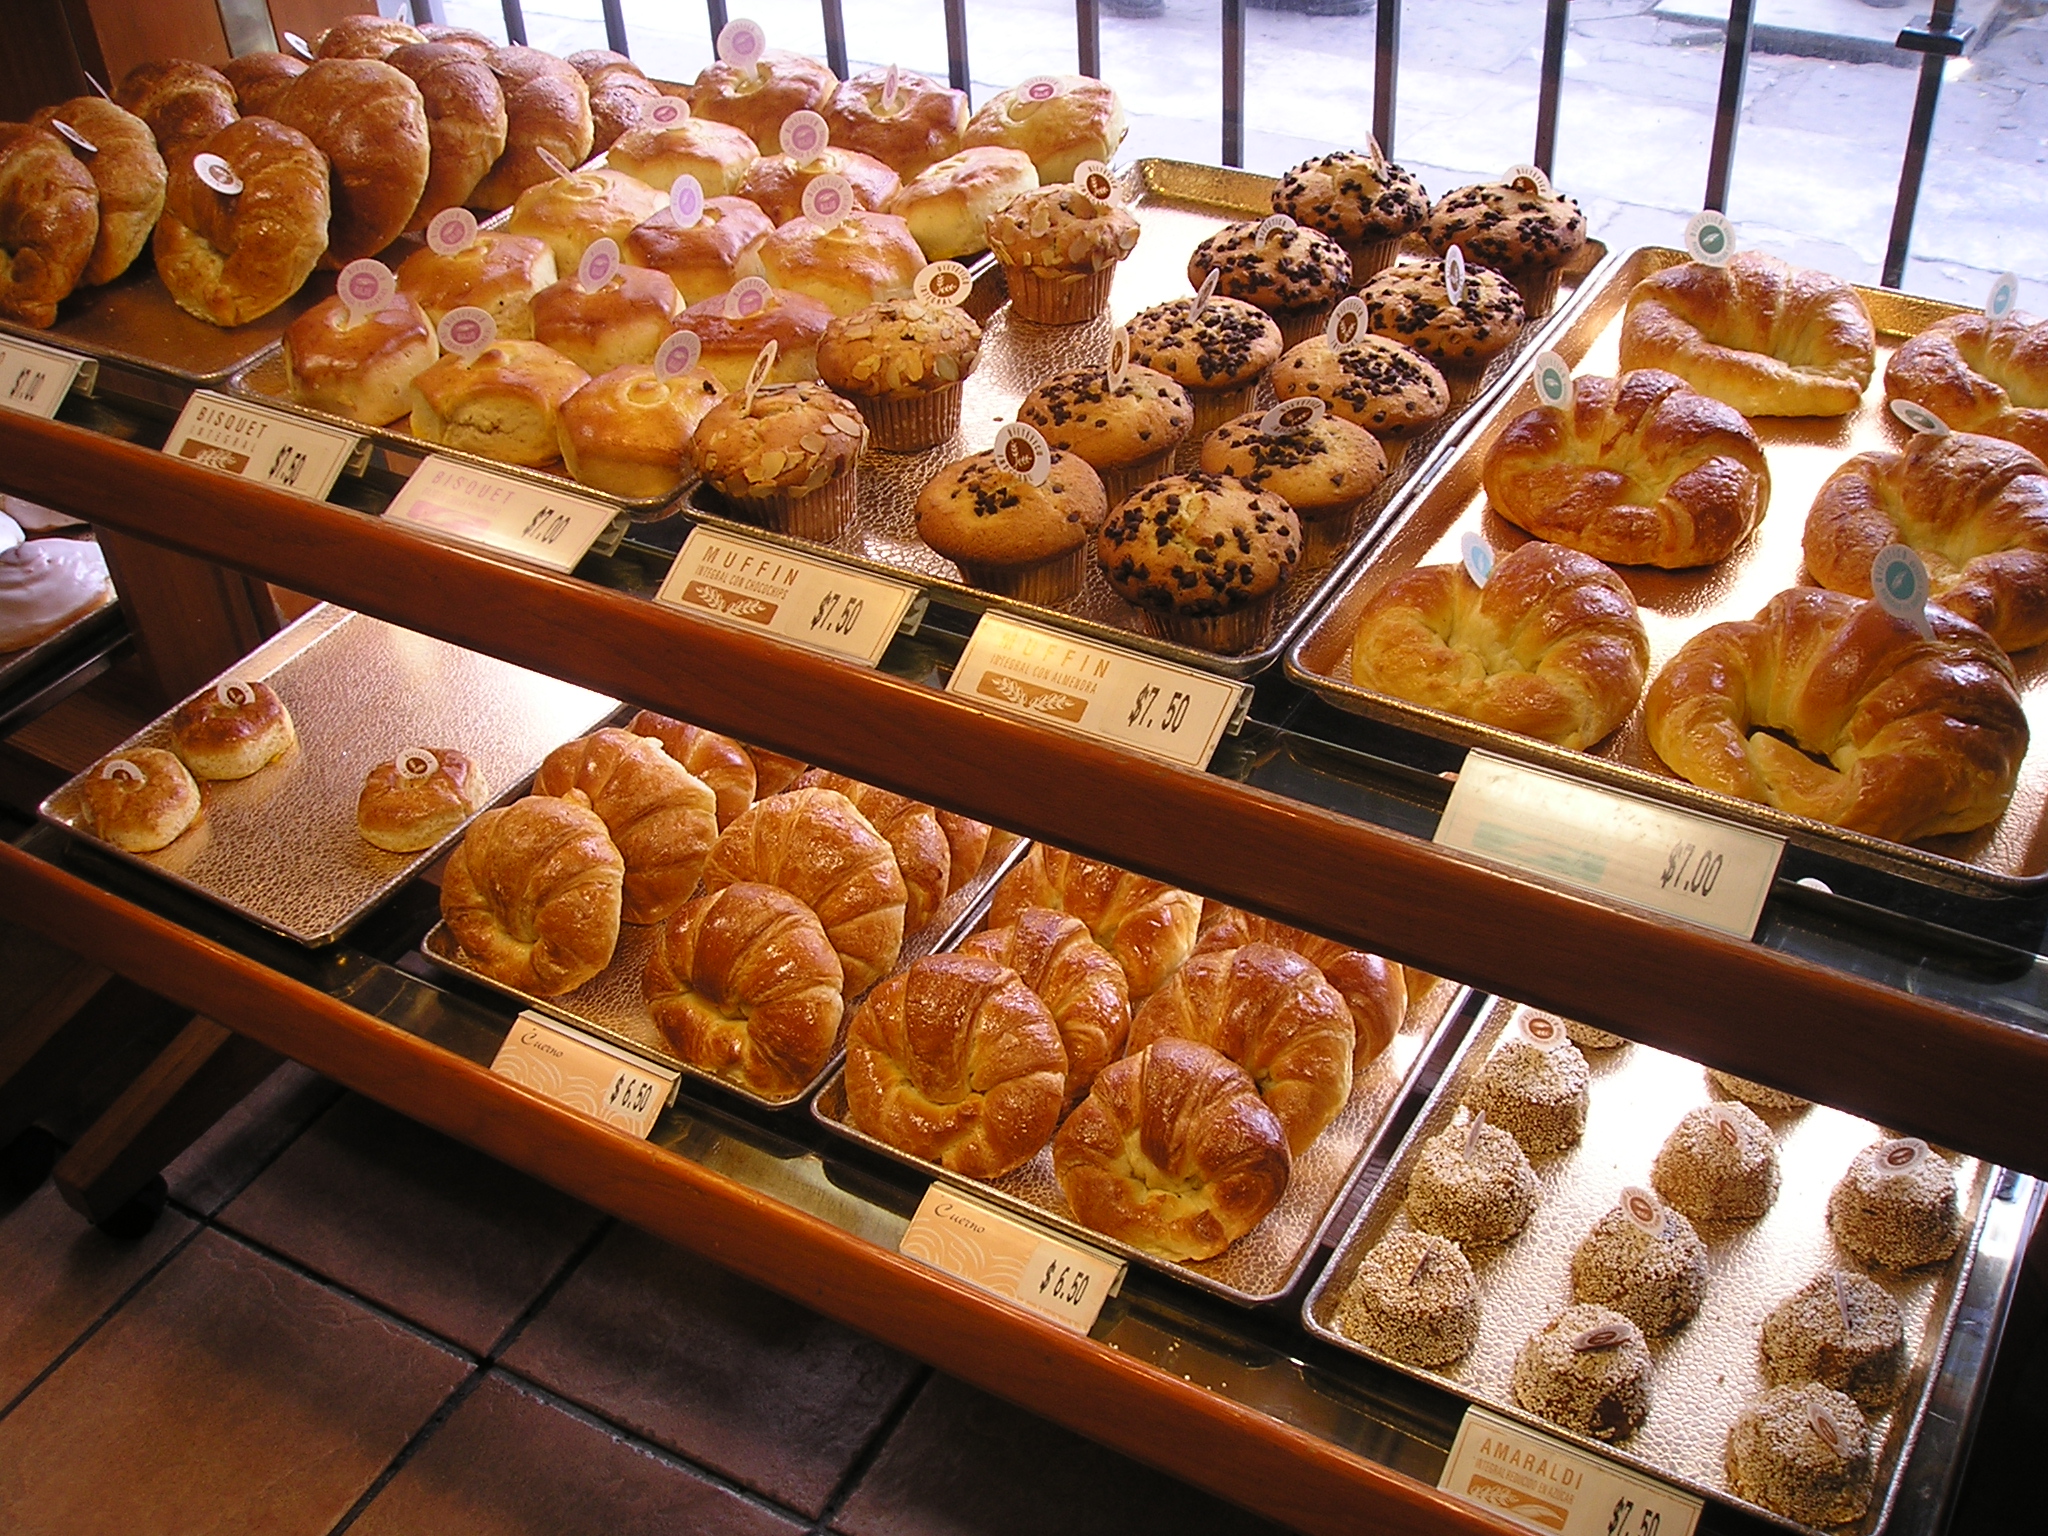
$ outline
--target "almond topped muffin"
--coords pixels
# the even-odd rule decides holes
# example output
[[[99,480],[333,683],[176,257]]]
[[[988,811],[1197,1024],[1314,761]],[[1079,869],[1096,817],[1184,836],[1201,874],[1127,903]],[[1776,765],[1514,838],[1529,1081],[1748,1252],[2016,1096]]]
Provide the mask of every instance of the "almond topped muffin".
[[[749,402],[742,393],[729,395],[712,408],[698,425],[693,447],[696,465],[708,485],[741,516],[791,534],[828,542],[844,530],[855,509],[858,458],[866,445],[867,431],[854,407],[820,383],[806,382],[760,388]]]
[[[1080,324],[1092,319],[1106,307],[1116,265],[1133,251],[1140,233],[1136,217],[1115,202],[1100,201],[1075,184],[1058,183],[1020,194],[989,219],[986,230],[988,247],[1005,269],[1013,316],[1043,324]]]
[[[977,322],[964,309],[912,298],[885,300],[830,322],[818,347],[818,367],[821,380],[856,403],[873,436],[873,447],[890,451],[918,450],[946,441],[958,428],[962,385],[978,358],[982,332]]]

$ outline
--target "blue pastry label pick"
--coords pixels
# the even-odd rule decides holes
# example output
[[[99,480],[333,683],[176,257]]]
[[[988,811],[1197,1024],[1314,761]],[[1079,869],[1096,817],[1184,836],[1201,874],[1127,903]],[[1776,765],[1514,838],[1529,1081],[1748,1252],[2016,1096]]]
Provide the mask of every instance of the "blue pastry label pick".
[[[1871,566],[1872,597],[1885,612],[1909,624],[1924,636],[1932,637],[1932,628],[1925,611],[1930,589],[1926,567],[1916,552],[1904,544],[1890,544],[1879,551]]]
[[[1571,411],[1574,400],[1574,385],[1570,366],[1562,356],[1554,351],[1547,350],[1538,354],[1532,365],[1532,379],[1539,402],[1544,406],[1564,411]]]
[[[1483,588],[1489,580],[1496,562],[1494,551],[1481,534],[1469,531],[1459,537],[1460,558],[1465,570],[1476,586]]]
[[[2016,273],[2007,272],[2000,275],[1991,287],[1985,306],[1985,313],[1991,320],[2000,320],[2013,312],[2017,306],[2020,284],[2020,280]]]
[[[1685,227],[1684,245],[1693,260],[1711,266],[1723,266],[1732,258],[1736,248],[1734,227],[1724,214],[1714,210],[1704,210],[1691,218]]]

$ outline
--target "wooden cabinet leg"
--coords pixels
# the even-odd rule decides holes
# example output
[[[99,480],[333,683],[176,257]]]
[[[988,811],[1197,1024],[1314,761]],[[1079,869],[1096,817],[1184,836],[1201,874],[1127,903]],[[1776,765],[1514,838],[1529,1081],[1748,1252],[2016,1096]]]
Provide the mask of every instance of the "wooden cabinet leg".
[[[181,698],[229,667],[280,628],[277,605],[266,582],[111,530],[99,528],[96,533],[145,668],[164,702]]]
[[[0,999],[0,1148],[10,1143],[42,1112],[49,1091],[66,1076],[77,1055],[91,1048],[84,1029],[68,1029],[91,1004],[110,990],[116,980],[111,974],[20,930],[0,928],[0,973],[10,980]]]

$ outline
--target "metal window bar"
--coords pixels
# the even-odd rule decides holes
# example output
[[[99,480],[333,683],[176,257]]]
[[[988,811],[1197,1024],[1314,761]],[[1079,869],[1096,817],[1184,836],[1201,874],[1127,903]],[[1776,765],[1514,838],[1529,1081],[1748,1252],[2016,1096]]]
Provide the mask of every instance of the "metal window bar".
[[[1753,30],[1754,0],[1732,0],[1724,47],[1714,130],[1703,206],[1725,213],[1738,127],[1742,109]]]

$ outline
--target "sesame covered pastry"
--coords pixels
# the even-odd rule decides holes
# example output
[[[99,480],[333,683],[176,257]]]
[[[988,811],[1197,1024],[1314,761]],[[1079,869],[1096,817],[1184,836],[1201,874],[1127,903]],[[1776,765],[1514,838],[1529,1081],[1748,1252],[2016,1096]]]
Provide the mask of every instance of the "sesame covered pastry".
[[[1045,324],[1079,324],[1092,319],[1106,307],[1115,268],[1135,248],[1140,232],[1136,218],[1116,203],[1100,201],[1073,184],[1057,183],[1015,197],[987,222],[988,247],[1003,267],[1010,288],[1012,316]]]
[[[1261,428],[1263,413],[1251,412],[1221,426],[1203,440],[1199,465],[1207,473],[1232,475],[1257,489],[1278,495],[1292,507],[1303,525],[1303,566],[1315,565],[1339,552],[1348,542],[1354,515],[1387,476],[1386,458],[1377,441],[1366,430],[1327,412],[1303,427],[1269,434]]]
[[[772,339],[778,346],[777,360],[764,382],[775,385],[817,379],[817,349],[834,315],[823,303],[805,294],[771,288],[761,308],[750,315],[727,315],[723,294],[691,305],[677,319],[675,329],[687,329],[698,336],[701,346],[700,365],[715,376],[729,394],[741,391],[761,349]]]
[[[1452,306],[1446,288],[1443,261],[1433,260],[1385,269],[1360,290],[1368,309],[1368,325],[1372,331],[1408,345],[1438,366],[1451,390],[1454,405],[1475,391],[1489,361],[1514,343],[1524,327],[1525,309],[1519,294],[1505,278],[1480,266],[1468,266],[1462,301]]]
[[[1641,1331],[1621,1313],[1591,1303],[1566,1307],[1550,1324],[1527,1341],[1514,1363],[1510,1386],[1515,1404],[1570,1431],[1608,1441],[1624,1440],[1635,1433],[1649,1413],[1652,1363]]]
[[[1195,414],[1190,436],[1199,439],[1224,422],[1252,408],[1260,380],[1279,359],[1283,347],[1278,327],[1261,309],[1239,300],[1215,295],[1191,323],[1194,298],[1177,299],[1146,309],[1128,323],[1132,361],[1164,374],[1186,390]]]
[[[1690,1221],[1677,1210],[1658,1207],[1637,1189],[1623,1192],[1622,1199],[1648,1219],[1640,1223],[1620,1205],[1602,1215],[1574,1251],[1570,1271],[1574,1301],[1609,1307],[1629,1317],[1649,1337],[1675,1332],[1696,1316],[1706,1293],[1708,1278],[1707,1250]]]
[[[842,530],[854,511],[857,461],[866,444],[866,430],[854,407],[819,383],[810,382],[759,389],[750,402],[740,395],[730,395],[708,412],[698,428],[692,452],[706,482],[741,514],[787,533],[829,542]]]
[[[435,327],[450,310],[467,306],[484,309],[494,320],[498,339],[533,340],[532,296],[557,281],[559,272],[552,249],[542,239],[500,231],[480,231],[464,250],[444,254],[424,245],[407,256],[396,272],[397,288],[415,298]]]
[[[894,451],[922,449],[947,440],[959,426],[960,386],[977,361],[982,335],[979,325],[962,309],[912,298],[885,300],[831,321],[817,352],[821,380],[857,404],[873,435],[873,447]]]
[[[773,232],[775,225],[752,201],[736,196],[707,197],[700,218],[688,227],[678,224],[672,211],[665,207],[631,231],[621,247],[626,263],[664,271],[673,281],[685,304],[694,304],[723,295],[738,278],[738,262],[749,249]]]
[[[1588,1112],[1590,1070],[1581,1052],[1567,1040],[1546,1048],[1512,1037],[1500,1045],[1472,1079],[1464,1103],[1513,1135],[1526,1152],[1540,1155],[1566,1151],[1581,1141]]]
[[[716,379],[700,368],[672,377],[660,377],[651,366],[629,364],[606,371],[570,396],[558,410],[558,437],[564,466],[576,481],[617,496],[645,499],[674,494],[693,470],[690,447],[697,424],[724,393]]]
[[[1269,313],[1280,327],[1285,345],[1293,346],[1319,330],[1352,283],[1351,264],[1342,247],[1328,236],[1296,224],[1273,229],[1260,239],[1264,221],[1245,221],[1217,231],[1196,246],[1187,267],[1190,283],[1198,289],[1212,268],[1221,271],[1218,293],[1247,301]]]
[[[802,198],[811,182],[824,175],[836,175],[847,179],[858,207],[872,211],[882,210],[901,185],[899,174],[873,156],[832,145],[801,165],[788,153],[765,154],[751,164],[737,189],[737,195],[753,201],[777,226],[803,214]]]
[[[1538,190],[1530,179],[1515,182],[1474,185],[1453,191],[1439,201],[1429,216],[1425,237],[1440,256],[1457,244],[1468,259],[1504,275],[1518,288],[1530,320],[1546,317],[1554,307],[1561,269],[1578,253],[1586,241],[1586,220],[1577,202],[1566,194]]]
[[[1107,520],[1098,541],[1098,559],[1113,588],[1142,610],[1162,637],[1223,654],[1235,654],[1254,647],[1263,636],[1282,587],[1301,556],[1299,520],[1284,501],[1225,476],[1198,473],[1156,480],[1122,502]]]
[[[638,179],[664,194],[680,174],[694,175],[707,199],[734,194],[760,151],[746,132],[729,124],[695,116],[665,126],[651,121],[626,129],[606,152],[607,167]]]
[[[508,231],[545,240],[554,254],[559,272],[569,273],[575,270],[586,248],[605,237],[622,244],[632,229],[665,205],[665,195],[639,179],[614,169],[599,168],[541,182],[521,193],[505,226]]]
[[[1430,1233],[1407,1231],[1390,1234],[1368,1252],[1338,1303],[1334,1322],[1346,1337],[1397,1359],[1421,1366],[1444,1366],[1464,1357],[1477,1340],[1481,1301],[1471,1265],[1455,1242]]]
[[[1722,1102],[1688,1111],[1655,1156],[1650,1182],[1664,1200],[1696,1221],[1750,1221],[1764,1216],[1776,1199],[1781,1179],[1774,1134],[1756,1113],[1741,1103]]]
[[[907,179],[961,149],[961,137],[969,117],[969,103],[966,94],[909,71],[896,71],[894,96],[889,95],[889,69],[877,68],[857,73],[842,83],[823,110],[832,143],[875,157]]]
[[[1086,161],[1111,162],[1127,131],[1127,119],[1114,91],[1098,79],[1083,75],[1057,76],[1056,89],[1049,99],[1035,99],[1023,83],[990,97],[968,122],[963,138],[965,146],[996,145],[1022,151],[1033,161],[1041,182],[1071,181],[1076,169]]]
[[[1461,1113],[1451,1126],[1421,1142],[1410,1174],[1404,1209],[1412,1225],[1460,1244],[1481,1247],[1503,1243],[1522,1232],[1541,1198],[1541,1184],[1514,1136],[1480,1116]]]
[[[1948,1258],[1961,1240],[1964,1228],[1954,1169],[1945,1158],[1916,1140],[1904,1138],[1872,1144],[1858,1153],[1830,1195],[1827,1211],[1828,1226],[1843,1250],[1866,1262],[1890,1269],[1907,1270]]]
[[[1107,514],[1107,502],[1099,477],[1079,455],[1053,451],[1045,481],[1038,485],[1001,467],[993,450],[972,455],[942,470],[921,491],[916,502],[919,535],[927,545],[960,567],[964,578],[972,585],[1026,601],[1054,605],[1072,598],[1081,589],[1087,548]]]
[[[806,294],[825,304],[836,315],[845,315],[882,299],[910,297],[926,259],[904,220],[893,215],[856,210],[837,223],[825,225],[804,217],[793,218],[750,249],[735,266],[740,277],[760,275],[776,287]]]
[[[1394,263],[1402,238],[1422,227],[1430,216],[1430,200],[1420,181],[1412,173],[1388,161],[1371,137],[1360,151],[1339,151],[1305,161],[1286,172],[1272,193],[1272,209],[1327,235],[1343,246],[1352,263],[1353,282],[1359,282]]]
[[[1019,150],[987,146],[960,151],[927,167],[903,185],[885,210],[904,218],[926,256],[934,261],[968,256],[986,249],[988,220],[1012,199],[1041,185],[1039,175],[1029,156]]]
[[[1900,1394],[1907,1357],[1901,1311],[1893,1296],[1874,1280],[1852,1269],[1835,1269],[1819,1275],[1779,1303],[1764,1319],[1760,1342],[1761,1373],[1768,1386],[1814,1381],[1851,1396],[1865,1409],[1883,1409]]]
[[[1820,1383],[1808,1382],[1771,1387],[1744,1408],[1729,1432],[1725,1458],[1729,1487],[1735,1494],[1807,1525],[1840,1526],[1863,1517],[1874,1492],[1873,1454],[1868,1423],[1853,1399]]]
[[[765,49],[752,69],[717,61],[701,70],[687,97],[694,118],[734,125],[748,134],[765,154],[778,150],[781,125],[790,114],[804,110],[823,112],[834,96],[839,82],[831,70],[819,61],[789,50]]]
[[[1113,389],[1104,368],[1070,370],[1054,375],[1020,401],[1017,417],[1040,430],[1050,446],[1079,454],[1100,474],[1112,505],[1149,480],[1166,471],[1193,418],[1185,392],[1167,376],[1135,364],[1127,368],[1121,386]]]
[[[536,341],[500,340],[471,359],[446,354],[412,380],[410,428],[416,438],[511,464],[536,467],[553,462],[559,454],[557,413],[562,402],[589,381],[585,370]]]
[[[650,364],[682,303],[673,282],[659,270],[620,265],[606,283],[586,291],[575,278],[563,280],[532,296],[535,337],[594,376],[625,364]]]
[[[1282,401],[1311,394],[1324,400],[1330,412],[1369,430],[1387,450],[1390,462],[1397,462],[1406,441],[1440,420],[1450,405],[1450,392],[1443,374],[1427,359],[1398,341],[1366,332],[1341,349],[1319,333],[1287,351],[1273,371],[1275,396]]]

